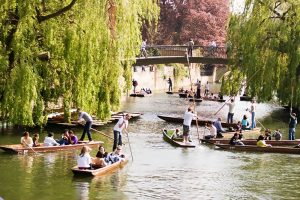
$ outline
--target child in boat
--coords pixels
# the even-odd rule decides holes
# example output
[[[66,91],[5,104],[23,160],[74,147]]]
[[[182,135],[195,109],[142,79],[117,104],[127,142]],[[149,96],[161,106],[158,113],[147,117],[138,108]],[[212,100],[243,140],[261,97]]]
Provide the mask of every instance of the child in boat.
[[[259,135],[258,139],[257,140],[257,146],[260,147],[270,147],[273,145],[268,144],[267,145],[265,139],[264,141],[264,136],[263,135]]]
[[[240,141],[240,137],[239,133],[235,133],[231,139],[229,143],[231,145],[244,145],[244,143]]]
[[[44,146],[59,146],[60,144],[56,142],[54,138],[53,139],[54,134],[51,132],[49,132],[47,137],[45,137],[44,142]]]
[[[117,146],[116,150],[108,155],[108,156],[107,160],[109,164],[112,164],[121,160],[122,161],[126,160],[125,159],[125,155],[121,153],[122,148],[121,148],[120,144],[119,146]]]
[[[79,169],[92,169],[92,161],[91,157],[89,153],[92,150],[89,147],[85,146],[81,149],[81,151],[78,157],[77,158],[77,165]]]
[[[272,136],[276,139],[274,140],[278,140],[277,141],[282,139],[282,135],[279,129],[277,129],[273,134]]]
[[[182,133],[181,135],[180,132],[180,131],[177,127],[175,131],[175,132],[172,137],[172,139],[182,139],[183,137]]]
[[[33,147],[35,147],[40,146],[39,139],[39,134],[37,133],[35,133],[33,139]]]
[[[70,142],[70,144],[77,144],[78,142],[78,138],[77,137],[72,130],[69,130]]]
[[[252,128],[249,127],[249,123],[247,119],[247,115],[244,115],[242,121],[241,122],[242,126],[242,130],[249,130]]]
[[[107,165],[108,153],[106,152],[104,147],[103,146],[99,146],[99,149],[97,153],[95,158],[92,159],[93,165],[91,165],[95,168],[99,168],[104,167]]]
[[[271,133],[270,129],[266,129],[265,132],[264,140],[271,140]]]
[[[33,141],[29,134],[30,133],[26,131],[23,133],[23,137],[21,137],[21,143],[23,147],[32,147],[33,145]]]

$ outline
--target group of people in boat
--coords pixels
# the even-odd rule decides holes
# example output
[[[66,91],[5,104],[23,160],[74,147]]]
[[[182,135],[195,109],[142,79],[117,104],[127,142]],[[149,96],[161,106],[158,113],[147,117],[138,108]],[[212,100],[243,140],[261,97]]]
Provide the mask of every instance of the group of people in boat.
[[[106,152],[104,147],[100,145],[97,153],[95,157],[91,157],[90,153],[91,149],[87,146],[84,146],[81,150],[80,154],[77,158],[77,167],[80,169],[96,169],[101,168],[119,161],[123,161],[125,160],[125,156],[122,152],[122,146],[117,146],[117,148],[111,153]]]
[[[69,145],[78,144],[78,139],[77,137],[72,130],[65,129],[60,139],[54,139],[54,134],[53,132],[49,132],[45,138],[43,142],[43,146],[50,146]],[[39,142],[39,134],[37,133],[34,134],[33,138],[31,138],[29,133],[30,132],[26,131],[23,134],[22,138],[21,136],[21,145],[24,147],[37,147],[42,145]]]

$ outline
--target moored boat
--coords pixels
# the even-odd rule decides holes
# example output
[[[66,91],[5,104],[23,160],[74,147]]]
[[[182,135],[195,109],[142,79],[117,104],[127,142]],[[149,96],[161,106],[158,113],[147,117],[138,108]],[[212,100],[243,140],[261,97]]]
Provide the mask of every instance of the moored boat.
[[[147,95],[140,93],[133,93],[129,95],[131,96],[129,97],[143,97],[147,96]]]
[[[266,144],[271,144],[273,146],[295,146],[299,144],[300,144],[300,141],[294,140],[266,140]],[[201,142],[209,144],[229,144],[230,139],[221,139],[215,138],[217,139],[201,139],[200,138]],[[256,145],[257,141],[256,139],[245,139],[240,141],[246,145]]]
[[[175,133],[175,130],[163,130],[163,136],[164,140],[175,146],[179,147],[194,148],[195,146],[195,144],[188,142],[190,143],[186,143],[182,142],[182,139],[172,139],[172,137]]]
[[[188,93],[179,93],[179,97],[182,98],[187,98],[188,97]]]
[[[279,146],[265,147],[258,147],[255,145],[247,145],[241,146],[243,145],[237,145],[221,144],[217,144],[215,145],[221,149],[237,151],[257,152],[275,153],[279,153],[296,154],[300,154],[300,148],[286,147]]]
[[[183,117],[178,117],[162,115],[158,115],[159,118],[164,120],[168,122],[179,123],[183,123]],[[198,125],[204,126],[206,124],[210,122],[214,122],[212,120],[206,119],[198,119],[197,122],[198,120]],[[237,124],[235,123],[230,123],[222,122],[222,126],[226,128],[231,127],[236,127]],[[194,125],[196,125],[196,121],[194,118],[192,121],[193,126]]]
[[[121,160],[117,162],[106,166],[101,168],[95,169],[80,169],[76,166],[72,168],[72,171],[75,176],[102,176],[106,174],[114,171],[122,167],[126,164],[127,164],[128,160],[129,159],[124,159],[126,160]]]
[[[91,142],[84,142],[76,144],[70,145],[50,146],[43,146],[43,144],[40,145],[42,146],[34,147],[24,147],[20,144],[6,145],[0,146],[0,150],[1,149],[6,152],[11,153],[23,153],[21,154],[28,153],[33,153],[40,152],[38,153],[51,152],[64,151],[80,149],[84,146],[88,146],[92,148],[97,148],[100,144],[104,144],[103,143],[102,141],[93,141]]]
[[[205,101],[215,101],[220,102],[224,102],[227,100],[216,98],[214,98],[202,97],[202,100]]]
[[[252,97],[250,96],[240,96],[240,101],[251,101],[252,99]]]

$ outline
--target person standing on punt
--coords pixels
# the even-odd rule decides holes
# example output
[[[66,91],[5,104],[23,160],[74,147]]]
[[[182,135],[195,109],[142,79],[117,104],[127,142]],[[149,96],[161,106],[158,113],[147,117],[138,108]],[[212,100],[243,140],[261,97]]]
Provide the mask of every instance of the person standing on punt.
[[[233,97],[230,101],[231,102],[227,102],[226,105],[228,105],[229,109],[227,120],[227,123],[231,123],[232,125],[233,121],[234,112],[235,104]]]
[[[255,127],[256,129],[256,122],[255,118],[256,108],[256,104],[255,100],[252,100],[249,112],[251,113],[251,129],[252,131]]]
[[[289,140],[295,140],[295,133],[297,122],[297,120],[296,113],[292,113],[292,107],[290,110],[290,114],[289,129]]]
[[[93,120],[91,116],[87,113],[83,111],[79,108],[78,107],[77,111],[79,114],[78,123],[81,123],[82,119],[83,120],[87,123],[85,123],[83,132],[81,137],[79,141],[83,141],[85,137],[86,132],[87,133],[89,141],[92,141],[92,138],[90,130],[92,126]]]
[[[113,147],[112,151],[114,152],[118,145],[121,146],[122,144],[122,132],[125,131],[128,135],[128,121],[131,117],[129,113],[128,112],[125,116],[120,118],[117,123],[114,127],[114,131],[113,129],[114,135],[114,140]]]
[[[189,142],[189,134],[191,125],[193,118],[197,118],[197,115],[193,113],[192,109],[189,107],[187,111],[186,110],[184,114],[183,129],[183,143],[185,143]]]

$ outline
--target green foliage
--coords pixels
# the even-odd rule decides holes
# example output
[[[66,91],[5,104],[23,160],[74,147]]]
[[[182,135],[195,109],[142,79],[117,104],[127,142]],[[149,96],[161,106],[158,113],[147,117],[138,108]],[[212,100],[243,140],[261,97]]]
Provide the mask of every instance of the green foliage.
[[[300,93],[298,93],[300,86],[300,81],[299,77],[300,73],[300,16],[296,13],[300,13],[300,5],[298,0],[281,1],[273,0],[247,0],[244,12],[240,15],[231,16],[228,32],[228,41],[232,46],[230,54],[232,61],[231,70],[236,70],[240,71],[232,74],[229,80],[234,82],[241,81],[236,77],[247,77],[249,80],[253,75],[253,78],[247,82],[248,91],[251,96],[257,96],[261,101],[270,100],[275,94],[283,104],[289,103],[292,98],[293,105],[300,105]],[[222,88],[229,93],[228,85],[225,79],[224,84],[228,86]]]
[[[45,123],[49,103],[56,103],[62,98],[66,119],[70,120],[69,108],[80,107],[84,110],[104,119],[111,115],[109,111],[119,109],[121,89],[119,83],[122,75],[126,80],[125,88],[131,88],[131,66],[140,47],[141,35],[140,29],[144,20],[157,21],[159,10],[156,1],[98,0],[87,1],[83,0],[77,0],[72,8],[52,18],[39,22],[37,9],[42,17],[56,12],[68,5],[70,1],[55,0],[51,1],[30,0],[2,0],[0,8],[0,78],[0,116],[7,119],[14,124],[27,125],[41,125]],[[51,58],[47,61],[38,60],[38,55],[45,51],[50,52]]]
[[[178,64],[172,64],[171,66],[175,67],[174,68],[173,72],[174,78],[176,81],[183,78],[184,77],[188,77],[188,68],[183,65],[185,64],[181,64],[177,63]]]

